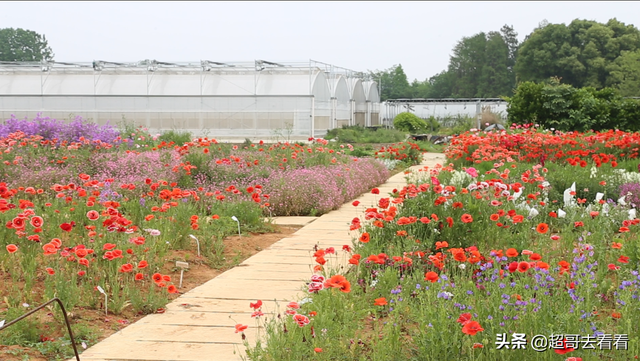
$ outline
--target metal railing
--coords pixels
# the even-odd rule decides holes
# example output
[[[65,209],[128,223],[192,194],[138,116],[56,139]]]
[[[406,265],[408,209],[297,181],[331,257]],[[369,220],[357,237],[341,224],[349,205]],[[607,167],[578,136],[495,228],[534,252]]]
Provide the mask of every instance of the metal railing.
[[[1,331],[11,326],[24,319],[54,302],[57,302],[60,306],[62,310],[67,328],[73,348],[75,356],[77,361],[80,361],[80,358],[77,349],[72,331],[67,315],[66,311],[60,299],[56,297],[41,305],[29,312],[7,323],[0,327],[0,331]]]

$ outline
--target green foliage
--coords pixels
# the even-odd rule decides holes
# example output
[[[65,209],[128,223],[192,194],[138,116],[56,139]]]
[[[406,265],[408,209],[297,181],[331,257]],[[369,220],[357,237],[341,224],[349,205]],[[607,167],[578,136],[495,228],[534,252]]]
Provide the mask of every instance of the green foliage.
[[[192,139],[192,134],[185,131],[170,130],[162,133],[162,135],[157,139],[160,141],[164,141],[168,143],[172,142],[172,140],[176,144],[182,144],[190,142]]]
[[[399,130],[414,133],[424,130],[427,126],[426,122],[412,113],[404,112],[399,114],[394,118],[393,123],[395,128]]]
[[[640,48],[640,31],[632,25],[626,25],[613,18],[604,24],[593,21],[575,19],[569,25],[561,24],[549,24],[535,29],[522,44],[518,52],[518,57],[515,67],[517,78],[521,81],[530,81],[539,82],[552,77],[560,77],[566,83],[575,87],[593,87],[597,89],[614,84],[620,80],[619,74],[612,76],[612,72],[618,71],[615,66],[611,67],[617,58],[621,56],[623,51],[634,51]]]
[[[45,36],[30,30],[8,28],[0,29],[0,61],[33,61],[52,60],[54,56],[51,48],[49,47]]]
[[[411,93],[412,93],[407,77],[401,65],[395,65],[383,71],[376,71],[370,72],[371,77],[376,81],[377,81],[381,88],[381,92],[380,96],[382,101],[389,99],[408,98],[412,97]]]
[[[389,129],[381,127],[371,128],[367,128],[357,125],[353,126],[346,126],[329,130],[325,138],[329,140],[336,139],[343,143],[361,143],[392,143],[404,140],[406,137],[404,133],[395,129]]]
[[[576,88],[567,84],[561,84],[558,78],[553,78],[546,83],[524,82],[518,86],[513,97],[507,98],[508,103],[508,121],[518,124],[535,123],[545,128],[552,128],[564,131],[580,131],[613,129],[634,130],[640,129],[637,120],[640,113],[640,103],[632,99],[624,99],[614,90],[608,87],[597,91],[594,87]]]
[[[496,97],[510,94],[512,89],[515,85],[515,77],[513,69],[516,60],[515,56],[518,45],[517,34],[511,26],[505,25],[497,32],[493,31],[488,33],[481,32],[470,37],[465,37],[456,44],[452,51],[448,69],[430,78],[429,97],[437,98],[448,97]]]
[[[640,96],[640,50],[633,51],[622,51],[620,56],[613,61],[608,67],[607,70],[611,73],[607,81],[607,85],[612,87],[618,90],[622,96],[632,97],[636,96]]]

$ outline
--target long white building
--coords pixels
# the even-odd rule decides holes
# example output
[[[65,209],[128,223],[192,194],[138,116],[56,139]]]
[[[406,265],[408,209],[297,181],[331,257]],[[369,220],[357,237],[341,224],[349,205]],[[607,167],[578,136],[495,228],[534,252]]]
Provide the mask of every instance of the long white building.
[[[196,63],[167,63],[147,60],[136,63],[119,63],[100,61],[89,63],[32,63],[0,62],[0,116],[3,120],[15,115],[19,118],[33,118],[38,113],[57,119],[68,119],[78,116],[91,119],[99,124],[116,124],[124,119],[146,127],[151,131],[177,129],[218,138],[265,138],[277,132],[287,134],[292,138],[321,137],[330,129],[344,125],[372,126],[380,124],[380,99],[376,82],[368,81],[365,74],[315,61],[304,63],[278,63],[259,60],[241,63],[227,63],[207,61]]]

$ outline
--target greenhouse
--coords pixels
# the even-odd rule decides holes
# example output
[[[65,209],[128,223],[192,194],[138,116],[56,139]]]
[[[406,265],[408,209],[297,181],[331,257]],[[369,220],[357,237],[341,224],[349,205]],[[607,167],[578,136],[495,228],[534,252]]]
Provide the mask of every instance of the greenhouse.
[[[351,109],[352,113],[351,117],[352,121],[352,125],[366,126],[367,102],[364,89],[362,80],[357,78],[350,78],[348,82],[351,99]]]
[[[135,63],[122,63],[98,61],[91,63],[64,63],[60,62],[38,63],[0,62],[0,117],[7,120],[13,113],[19,118],[33,118],[39,113],[52,118],[65,119],[81,116],[101,124],[116,124],[124,120],[146,127],[152,132],[175,129],[218,138],[265,138],[276,135],[296,139],[324,136],[328,129],[351,124],[370,125],[376,122],[380,101],[375,82],[366,81],[365,74],[311,60],[307,63],[278,63],[261,60],[250,62],[225,62],[201,61],[197,63],[172,63],[146,60]]]

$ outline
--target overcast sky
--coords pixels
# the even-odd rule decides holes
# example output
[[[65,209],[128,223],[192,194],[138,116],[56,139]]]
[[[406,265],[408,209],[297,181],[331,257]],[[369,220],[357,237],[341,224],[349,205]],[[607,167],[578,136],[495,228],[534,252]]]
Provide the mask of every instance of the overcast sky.
[[[401,63],[410,81],[423,80],[447,68],[452,48],[461,38],[482,32],[497,31],[506,23],[513,26],[521,42],[544,18],[550,23],[568,23],[577,18],[605,22],[614,17],[624,23],[639,26],[640,2],[342,2],[41,2],[4,2],[0,4],[0,28],[11,27],[32,30],[45,35],[57,61],[86,62],[97,60],[132,62],[147,59],[169,62],[230,61],[250,61],[260,59],[277,62],[317,60],[358,71],[381,70]]]

